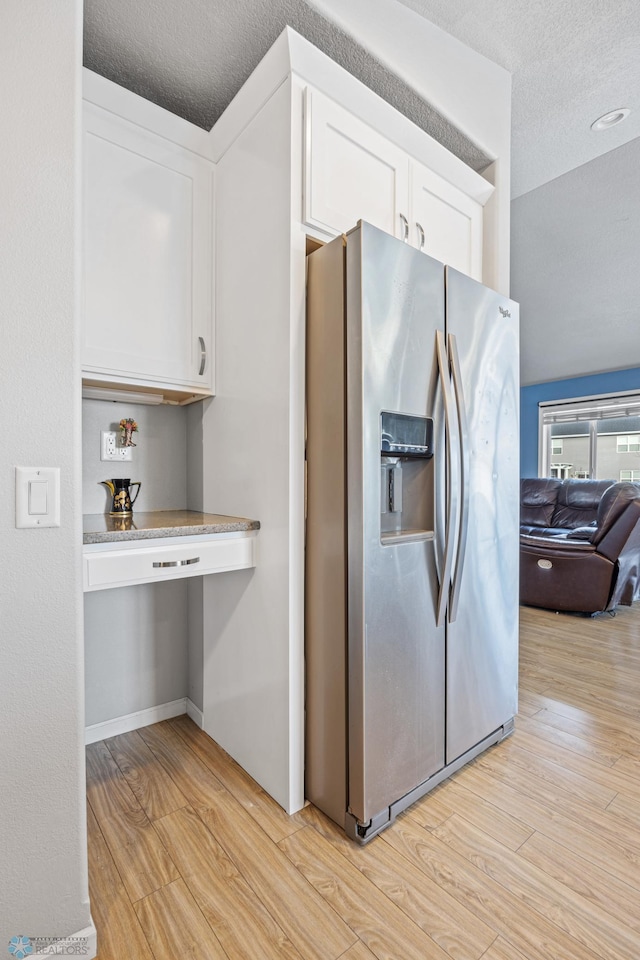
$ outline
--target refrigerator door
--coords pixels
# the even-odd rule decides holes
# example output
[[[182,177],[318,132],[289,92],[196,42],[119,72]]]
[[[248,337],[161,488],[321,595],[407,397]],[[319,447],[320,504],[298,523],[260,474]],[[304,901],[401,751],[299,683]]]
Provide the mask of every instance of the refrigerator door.
[[[448,611],[446,677],[446,763],[452,762],[515,715],[517,707],[519,513],[519,305],[450,268],[446,268],[446,308],[449,357],[460,410],[461,455],[460,460],[461,502],[454,569]]]
[[[444,320],[443,265],[363,222],[347,236],[346,261],[347,495],[348,615],[348,811],[364,824],[444,766],[444,627],[436,627],[437,581],[434,534],[434,488],[437,464],[445,451],[437,448],[432,460],[381,460],[381,412],[420,417],[432,416],[436,395],[435,333]],[[435,438],[442,433],[436,424]]]

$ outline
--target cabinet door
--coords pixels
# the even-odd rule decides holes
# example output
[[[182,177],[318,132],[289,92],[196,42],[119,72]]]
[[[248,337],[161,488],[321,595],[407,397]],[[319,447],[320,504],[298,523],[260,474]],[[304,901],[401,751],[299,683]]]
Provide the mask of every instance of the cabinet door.
[[[478,280],[482,281],[482,219],[483,209],[480,203],[420,163],[411,162],[411,190],[412,212],[410,230],[410,242],[431,256]]]
[[[400,214],[408,218],[408,157],[402,150],[365,123],[327,97],[306,89],[306,117],[305,222],[333,235],[351,229],[361,218],[392,235],[404,237],[404,228]]]
[[[212,387],[212,190],[213,164],[164,138],[85,101],[83,151],[83,324],[82,371],[168,384]]]

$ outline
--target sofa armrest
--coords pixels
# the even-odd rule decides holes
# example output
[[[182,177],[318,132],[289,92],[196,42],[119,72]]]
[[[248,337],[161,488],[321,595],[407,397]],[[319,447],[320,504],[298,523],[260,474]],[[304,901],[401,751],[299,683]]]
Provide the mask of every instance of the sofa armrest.
[[[615,561],[629,543],[629,548],[633,548],[630,540],[635,541],[636,537],[633,535],[640,521],[640,498],[627,503],[622,513],[605,529],[604,534],[599,527],[597,536],[594,540],[598,552],[610,559]]]

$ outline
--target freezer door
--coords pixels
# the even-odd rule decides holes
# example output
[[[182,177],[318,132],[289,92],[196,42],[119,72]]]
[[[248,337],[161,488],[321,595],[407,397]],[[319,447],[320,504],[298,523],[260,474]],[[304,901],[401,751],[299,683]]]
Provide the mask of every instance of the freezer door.
[[[447,341],[453,378],[457,383],[461,443],[460,472],[461,489],[456,552],[448,612],[446,671],[446,763],[451,762],[514,716],[517,708],[519,509],[519,305],[450,268],[446,269],[446,293]]]
[[[363,222],[347,238],[346,261],[347,488],[348,642],[348,811],[364,824],[444,766],[444,627],[436,627],[437,581],[435,555],[440,547],[434,538],[436,465],[443,460],[437,401],[435,334],[444,317],[444,266]],[[435,455],[428,460],[381,458],[381,412],[421,418],[436,416]]]

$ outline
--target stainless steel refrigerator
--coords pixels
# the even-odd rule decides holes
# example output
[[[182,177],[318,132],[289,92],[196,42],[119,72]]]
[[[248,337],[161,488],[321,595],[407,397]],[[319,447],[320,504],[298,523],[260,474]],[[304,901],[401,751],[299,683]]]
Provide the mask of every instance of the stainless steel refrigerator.
[[[519,489],[518,305],[362,221],[355,229],[308,256],[307,357],[307,501],[305,619],[306,721],[306,796],[357,840],[365,843],[394,819],[397,814],[470,759],[511,732],[517,704]]]

